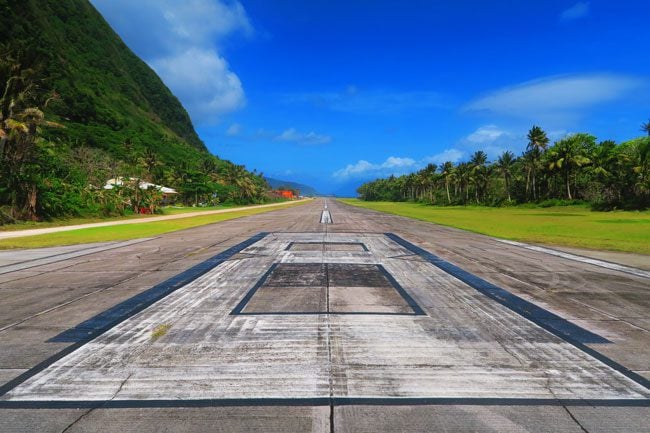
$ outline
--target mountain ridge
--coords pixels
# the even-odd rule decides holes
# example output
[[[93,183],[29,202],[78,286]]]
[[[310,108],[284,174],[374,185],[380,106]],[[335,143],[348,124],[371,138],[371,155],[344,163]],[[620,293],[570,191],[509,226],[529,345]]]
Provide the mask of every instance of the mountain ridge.
[[[284,186],[290,188],[299,190],[301,195],[308,196],[317,196],[321,195],[316,189],[308,185],[303,184],[298,182],[286,181],[268,177],[265,176],[265,179],[272,188],[276,189]]]

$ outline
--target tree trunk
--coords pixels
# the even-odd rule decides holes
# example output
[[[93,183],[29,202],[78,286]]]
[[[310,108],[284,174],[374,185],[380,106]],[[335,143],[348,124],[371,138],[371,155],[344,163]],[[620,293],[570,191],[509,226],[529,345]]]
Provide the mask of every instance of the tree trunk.
[[[449,205],[451,202],[449,188],[449,184],[447,180],[445,183],[446,191]]]
[[[27,217],[33,221],[37,221],[38,219],[36,208],[37,202],[37,188],[35,184],[31,184],[29,188],[27,196]]]
[[[570,174],[567,169],[567,171],[565,171],[565,180],[567,196],[568,200],[572,200],[572,196],[570,186]]]

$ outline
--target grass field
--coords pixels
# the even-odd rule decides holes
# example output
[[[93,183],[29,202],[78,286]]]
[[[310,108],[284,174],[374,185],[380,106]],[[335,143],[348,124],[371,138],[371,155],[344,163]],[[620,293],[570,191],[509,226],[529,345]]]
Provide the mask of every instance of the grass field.
[[[470,206],[440,207],[411,203],[379,202],[366,202],[355,199],[341,199],[342,202],[352,205],[427,221],[500,238],[532,243],[605,250],[650,254],[650,212],[617,211],[613,212],[594,212],[583,206],[575,206],[540,208],[528,208],[518,207],[496,208]]]
[[[118,241],[148,237],[218,222],[300,205],[307,202],[289,203],[277,206],[266,208],[246,209],[225,213],[198,216],[153,222],[146,222],[135,224],[122,225],[88,228],[40,235],[0,240],[0,249],[29,248],[37,248],[70,245],[84,243]]]

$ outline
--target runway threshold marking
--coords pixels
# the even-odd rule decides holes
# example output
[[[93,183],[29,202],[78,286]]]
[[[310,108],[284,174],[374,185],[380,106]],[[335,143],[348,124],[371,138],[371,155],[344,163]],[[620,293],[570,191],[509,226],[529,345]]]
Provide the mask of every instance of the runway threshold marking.
[[[179,287],[96,336],[72,346],[10,386],[3,386],[0,407],[186,407],[250,405],[438,404],[648,406],[649,387],[603,355],[544,327],[507,305],[512,299],[480,279],[391,234],[275,233],[252,240],[241,250],[247,255],[204,265],[202,276]],[[275,263],[328,263],[381,265],[422,309],[426,315],[416,316],[318,314],[314,315],[229,315],[232,310]],[[355,249],[344,251],[291,251],[290,243],[364,243],[369,251]],[[159,323],[171,323],[169,333],[153,342],[148,335]],[[330,367],[325,341],[335,344]],[[407,252],[418,252],[410,259],[404,259]]]

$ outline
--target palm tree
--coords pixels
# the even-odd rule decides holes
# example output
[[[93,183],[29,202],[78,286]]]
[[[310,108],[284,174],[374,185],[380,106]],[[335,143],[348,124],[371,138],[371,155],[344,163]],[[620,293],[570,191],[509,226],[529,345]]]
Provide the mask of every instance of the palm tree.
[[[487,162],[487,154],[481,150],[475,152],[472,156],[470,160],[472,178],[473,178],[475,185],[475,196],[478,204],[483,195],[485,189],[486,189],[488,177],[485,165]]]
[[[549,161],[549,170],[561,170],[563,175],[568,200],[573,200],[570,185],[570,181],[571,175],[574,169],[582,166],[590,162],[590,159],[585,156],[582,144],[584,141],[584,134],[577,134],[559,141],[550,149],[548,157]]]
[[[464,197],[463,202],[465,203],[469,201],[469,191],[470,169],[470,165],[465,162],[457,165],[456,170],[456,177],[458,184],[460,192],[461,197],[463,197],[463,191],[464,193]]]
[[[644,139],[637,142],[634,149],[634,162],[633,171],[638,175],[636,185],[640,190],[642,194],[646,194],[650,192],[650,139]]]
[[[536,183],[536,178],[538,162],[548,146],[549,140],[544,130],[534,124],[527,134],[528,143],[527,146],[527,151],[533,163],[530,165],[532,177],[532,182],[533,200],[537,199]]]
[[[511,201],[510,190],[510,182],[512,174],[512,170],[515,160],[515,154],[509,151],[505,151],[498,159],[496,167],[503,176],[505,183],[505,189],[509,203]]]
[[[641,130],[647,133],[650,138],[650,120],[647,121],[649,122],[642,123],[641,126]]]
[[[452,162],[446,161],[441,168],[441,173],[440,173],[444,180],[447,198],[449,205],[451,202],[449,188],[450,179],[454,176],[454,166]]]

